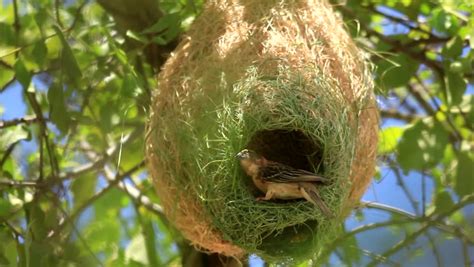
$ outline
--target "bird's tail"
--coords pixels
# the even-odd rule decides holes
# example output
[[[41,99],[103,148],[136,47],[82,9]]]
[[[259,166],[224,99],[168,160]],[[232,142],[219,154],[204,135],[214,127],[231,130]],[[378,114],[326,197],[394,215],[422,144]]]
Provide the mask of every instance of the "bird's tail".
[[[327,206],[323,201],[319,194],[318,190],[314,184],[308,183],[301,183],[300,186],[300,190],[304,198],[319,208],[323,214],[329,218],[332,218],[333,216],[332,212],[330,210]]]

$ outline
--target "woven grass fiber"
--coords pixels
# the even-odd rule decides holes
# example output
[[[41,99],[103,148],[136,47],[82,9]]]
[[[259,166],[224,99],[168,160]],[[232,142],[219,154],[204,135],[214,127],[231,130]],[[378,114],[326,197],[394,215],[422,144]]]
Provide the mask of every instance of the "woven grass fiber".
[[[158,77],[159,87],[153,98],[147,136],[147,158],[154,184],[167,216],[185,237],[201,250],[240,258],[249,253],[255,253],[272,262],[293,262],[316,257],[322,246],[337,234],[343,221],[368,186],[374,173],[377,139],[378,117],[373,94],[373,85],[369,65],[344,29],[342,22],[325,0],[297,0],[293,1],[209,0],[202,13],[193,24],[187,36],[170,57]],[[320,187],[321,196],[337,217],[329,219],[310,203],[304,200],[282,201],[256,201],[255,197],[261,195],[241,169],[235,157],[236,153],[245,148],[250,148],[270,159],[315,172],[331,179],[331,184]]]

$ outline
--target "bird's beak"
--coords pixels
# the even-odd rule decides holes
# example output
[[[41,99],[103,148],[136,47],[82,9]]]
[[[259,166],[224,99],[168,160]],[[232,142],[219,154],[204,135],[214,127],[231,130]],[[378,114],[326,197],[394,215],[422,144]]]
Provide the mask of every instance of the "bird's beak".
[[[240,160],[240,159],[244,159],[243,158],[242,152],[240,152],[236,154],[235,157]]]

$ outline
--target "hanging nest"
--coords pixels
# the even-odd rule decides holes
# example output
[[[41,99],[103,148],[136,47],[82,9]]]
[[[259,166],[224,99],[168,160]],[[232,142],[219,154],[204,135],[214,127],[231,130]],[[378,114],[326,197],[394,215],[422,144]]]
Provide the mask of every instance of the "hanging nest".
[[[363,56],[346,33],[340,20],[325,0],[301,0],[295,1],[209,0],[201,16],[195,21],[188,34],[168,60],[159,76],[159,88],[153,98],[147,136],[147,157],[153,181],[167,216],[188,240],[201,250],[239,257],[254,252],[269,261],[292,262],[315,257],[325,243],[338,233],[341,223],[364,192],[374,173],[378,120],[373,93],[372,76]],[[234,155],[244,148],[252,149],[269,159],[314,172],[331,179],[331,184],[319,187],[322,198],[336,216],[332,220],[326,217],[310,203],[304,200],[280,201],[256,201],[255,197],[261,195],[241,169]]]

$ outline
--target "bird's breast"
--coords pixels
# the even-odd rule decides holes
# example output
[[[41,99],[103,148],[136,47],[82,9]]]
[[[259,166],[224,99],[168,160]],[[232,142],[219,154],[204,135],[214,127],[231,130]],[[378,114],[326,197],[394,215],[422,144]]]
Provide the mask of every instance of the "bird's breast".
[[[292,199],[303,198],[298,183],[267,183],[267,187],[269,191],[270,190],[274,192],[274,198],[281,199]]]
[[[268,183],[263,181],[262,179],[258,178],[258,176],[253,176],[252,179],[254,184],[261,192],[266,193],[268,189]]]

